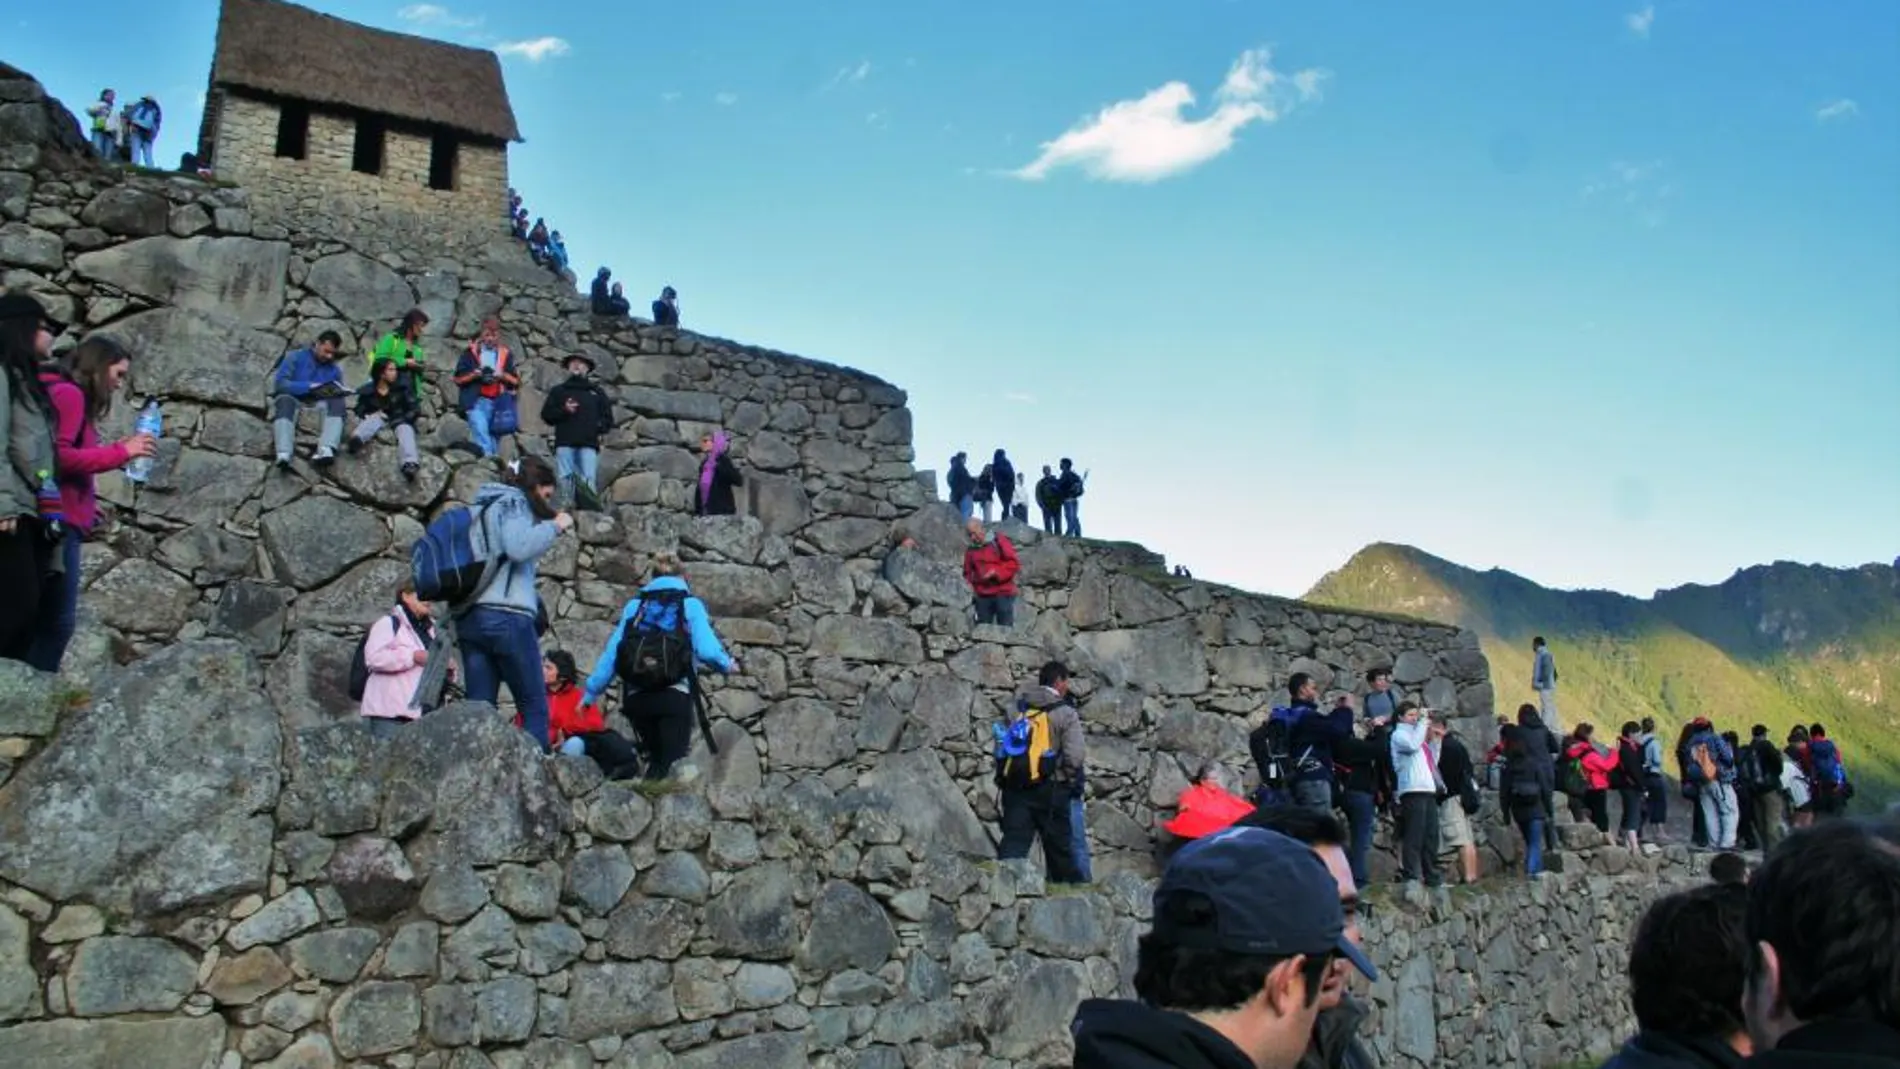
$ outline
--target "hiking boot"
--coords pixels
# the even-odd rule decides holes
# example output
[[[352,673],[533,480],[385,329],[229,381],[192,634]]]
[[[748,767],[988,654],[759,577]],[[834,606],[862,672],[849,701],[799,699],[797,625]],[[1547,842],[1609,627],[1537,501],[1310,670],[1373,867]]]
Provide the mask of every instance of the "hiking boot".
[[[347,452],[352,456],[360,454],[363,444],[362,439],[352,436],[346,440],[345,447]]]
[[[288,454],[279,453],[275,459],[275,465],[278,470],[283,472],[287,472],[291,469],[292,463],[292,457]]]
[[[336,458],[334,450],[327,447],[317,449],[312,462],[319,468],[328,468],[333,464]]]
[[[419,464],[415,462],[406,462],[401,465],[401,473],[403,478],[410,482],[415,482],[419,468]]]

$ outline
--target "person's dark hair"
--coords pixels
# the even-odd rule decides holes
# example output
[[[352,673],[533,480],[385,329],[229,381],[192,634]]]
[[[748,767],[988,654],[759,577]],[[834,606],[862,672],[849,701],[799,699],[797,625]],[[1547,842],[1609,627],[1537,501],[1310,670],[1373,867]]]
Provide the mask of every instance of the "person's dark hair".
[[[1751,729],[1751,739],[1761,739],[1767,737],[1769,730],[1766,725],[1756,724]]]
[[[1526,717],[1536,717],[1538,714],[1537,707],[1529,703],[1521,704],[1517,712],[1517,723],[1521,726],[1528,726],[1526,722]]]
[[[1721,732],[1721,738],[1730,746],[1731,750],[1737,749],[1741,746],[1739,737],[1736,732],[1732,731]]]
[[[1749,974],[1758,978],[1762,968],[1761,942],[1773,946],[1779,965],[1779,993],[1789,1015],[1800,1021],[1864,1020],[1900,1030],[1900,823],[1890,816],[1880,821],[1832,820],[1795,832],[1770,854],[1749,885],[1745,933],[1750,952]]]
[[[535,516],[543,520],[552,519],[556,514],[551,504],[542,501],[535,491],[542,487],[556,486],[556,476],[549,464],[538,456],[524,455],[519,460],[519,469],[512,483],[524,493]]]
[[[1644,717],[1641,721],[1641,730],[1646,733],[1653,733],[1656,729],[1656,724],[1653,717]]]
[[[26,398],[44,412],[51,413],[53,409],[38,378],[39,356],[37,350],[37,336],[45,316],[26,315],[0,319],[0,362],[8,379],[13,396]]]
[[[407,336],[411,329],[420,326],[426,326],[430,320],[426,312],[420,308],[413,308],[404,315],[397,328],[396,332],[400,335]]]
[[[130,351],[118,340],[102,334],[96,334],[88,337],[64,357],[65,374],[84,396],[87,420],[96,423],[103,420],[110,412],[114,394],[106,377],[111,368],[131,359]]]
[[[387,369],[397,366],[395,360],[389,357],[380,357],[372,362],[368,379],[372,383],[379,381]]]
[[[1646,911],[1632,939],[1628,968],[1631,1001],[1640,1029],[1725,1040],[1745,1029],[1742,1006],[1748,944],[1743,933],[1749,895],[1740,886],[1711,884],[1659,898]]]
[[[1740,854],[1732,851],[1723,851],[1712,858],[1708,868],[1708,876],[1715,884],[1744,885],[1748,882],[1748,867],[1746,859]]]
[[[1538,648],[1546,645],[1545,639],[1541,636],[1534,637],[1532,642],[1533,648]]]
[[[1365,674],[1365,680],[1368,685],[1374,684],[1380,677],[1389,677],[1391,673],[1390,669],[1381,667],[1367,670]]]
[[[1310,846],[1347,846],[1346,830],[1336,816],[1329,812],[1323,813],[1316,809],[1297,805],[1282,804],[1260,806],[1236,822],[1236,826],[1258,827],[1278,833]]]
[[[1421,707],[1416,701],[1406,700],[1399,703],[1395,710],[1395,717],[1402,718],[1407,712],[1420,709]]]
[[[1309,674],[1302,672],[1296,672],[1291,676],[1287,685],[1289,696],[1296,699],[1299,695],[1300,690],[1307,684],[1312,682],[1312,678]]]
[[[1149,1006],[1189,1013],[1237,1009],[1260,993],[1269,974],[1286,958],[1237,954],[1219,950],[1184,947],[1165,941],[1151,932],[1139,938],[1134,984],[1137,996]],[[1211,927],[1216,923],[1212,904],[1202,896],[1186,893],[1171,896],[1159,906],[1173,924],[1194,927]],[[1301,968],[1308,1006],[1316,1003],[1334,955],[1328,954],[1306,957]]]
[[[1788,738],[1789,745],[1800,743],[1804,744],[1810,741],[1808,732],[1806,728],[1800,725],[1797,725],[1791,728]]]
[[[1579,741],[1589,741],[1593,738],[1594,732],[1594,725],[1587,722],[1578,723],[1573,733],[1573,738]]]
[[[1809,739],[1823,739],[1827,737],[1827,732],[1824,726],[1819,723],[1809,725],[1808,732]]]
[[[547,650],[543,655],[544,659],[555,666],[557,682],[571,685],[577,681],[578,670],[572,654],[564,650]]]
[[[1695,723],[1693,721],[1684,725],[1678,736],[1677,743],[1677,748],[1679,752],[1697,730]]]
[[[1641,730],[1640,725],[1635,721],[1626,721],[1622,726],[1620,734],[1625,737],[1632,737],[1638,734]]]
[[[328,342],[338,348],[342,347],[343,341],[339,333],[333,330],[325,330],[318,335],[317,340],[318,343]]]
[[[1059,463],[1061,468],[1065,470],[1071,469],[1073,465],[1071,458],[1061,458]]]
[[[1038,676],[1039,686],[1052,687],[1058,683],[1071,678],[1070,672],[1066,665],[1061,662],[1052,660],[1044,664],[1039,671]]]

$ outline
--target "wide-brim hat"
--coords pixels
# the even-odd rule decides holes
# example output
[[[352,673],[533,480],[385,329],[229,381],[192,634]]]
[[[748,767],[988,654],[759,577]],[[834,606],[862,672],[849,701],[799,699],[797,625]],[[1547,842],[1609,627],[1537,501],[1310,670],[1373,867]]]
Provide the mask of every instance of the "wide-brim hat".
[[[570,353],[562,358],[561,364],[564,368],[577,361],[585,364],[589,373],[597,369],[597,361],[583,353]]]

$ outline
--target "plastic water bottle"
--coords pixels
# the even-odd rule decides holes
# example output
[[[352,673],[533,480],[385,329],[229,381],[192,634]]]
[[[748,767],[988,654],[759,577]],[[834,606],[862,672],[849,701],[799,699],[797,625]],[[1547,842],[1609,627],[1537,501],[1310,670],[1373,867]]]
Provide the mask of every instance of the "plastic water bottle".
[[[162,434],[162,419],[159,402],[154,399],[145,405],[138,416],[135,427],[135,433],[149,435],[156,439]],[[138,483],[145,483],[149,477],[153,464],[153,457],[147,456],[134,459],[125,469],[124,474],[128,480]]]

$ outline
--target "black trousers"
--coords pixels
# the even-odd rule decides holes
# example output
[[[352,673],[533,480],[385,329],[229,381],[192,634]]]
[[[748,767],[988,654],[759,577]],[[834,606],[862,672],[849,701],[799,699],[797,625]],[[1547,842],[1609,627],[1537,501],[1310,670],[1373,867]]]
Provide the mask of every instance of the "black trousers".
[[[0,659],[26,661],[36,635],[42,598],[55,596],[52,578],[48,575],[54,544],[45,537],[37,517],[19,516],[12,532],[0,535],[0,589],[6,592],[0,599]]]
[[[1610,823],[1607,790],[1590,789],[1586,791],[1582,798],[1582,805],[1591,822],[1602,832],[1608,832]]]
[[[1058,883],[1079,883],[1080,876],[1075,867],[1069,794],[1068,786],[1048,782],[1026,789],[1002,789],[1000,793],[1002,840],[997,855],[1003,860],[1027,858],[1033,840],[1040,839],[1045,859],[1048,881]]]
[[[1399,816],[1401,839],[1401,879],[1407,881],[1421,880],[1429,886],[1439,886],[1443,880],[1438,865],[1439,810],[1435,794],[1428,792],[1414,792],[1401,795]]]
[[[579,736],[589,757],[609,780],[625,780],[637,777],[640,767],[639,756],[633,744],[614,730],[587,733]]]
[[[693,699],[690,693],[669,688],[657,691],[624,691],[624,709],[640,748],[647,756],[646,780],[666,779],[675,763],[685,759],[690,752],[694,717]]]

